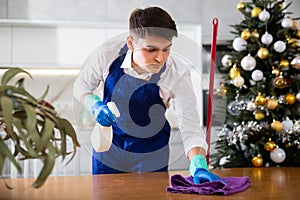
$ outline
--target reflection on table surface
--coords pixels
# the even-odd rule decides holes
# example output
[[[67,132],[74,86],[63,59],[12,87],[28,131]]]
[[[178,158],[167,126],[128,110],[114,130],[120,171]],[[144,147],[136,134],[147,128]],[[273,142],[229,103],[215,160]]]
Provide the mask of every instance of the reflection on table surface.
[[[34,189],[30,187],[34,180],[33,178],[28,178],[6,179],[2,180],[0,184],[0,199],[91,199],[152,199],[156,200],[163,199],[199,199],[203,200],[222,199],[281,199],[298,199],[300,196],[300,190],[299,186],[300,180],[300,168],[289,167],[281,168],[240,168],[220,169],[210,170],[220,177],[247,176],[250,178],[252,185],[246,191],[226,196],[209,195],[183,194],[167,193],[166,189],[169,185],[170,176],[176,174],[180,174],[184,176],[189,176],[189,171],[160,172],[138,173],[131,173],[91,176],[93,175],[77,176],[67,176],[49,177],[45,185],[38,189]],[[10,190],[5,187],[5,182],[14,189]]]

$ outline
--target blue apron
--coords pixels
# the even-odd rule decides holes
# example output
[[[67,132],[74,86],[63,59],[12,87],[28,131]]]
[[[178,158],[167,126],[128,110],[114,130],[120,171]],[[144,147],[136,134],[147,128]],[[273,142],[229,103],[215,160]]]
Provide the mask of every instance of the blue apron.
[[[109,150],[105,152],[97,152],[93,151],[92,166],[93,170],[93,174],[106,174],[126,172],[139,172],[162,171],[168,171],[169,151],[170,126],[165,117],[165,112],[166,108],[159,94],[159,88],[157,84],[161,74],[166,69],[165,65],[158,74],[153,74],[149,81],[138,79],[124,73],[121,67],[128,49],[126,45],[120,50],[120,56],[110,65],[109,73],[104,86],[104,94],[103,103],[114,101],[121,115],[112,126],[113,130],[113,139],[112,144]]]

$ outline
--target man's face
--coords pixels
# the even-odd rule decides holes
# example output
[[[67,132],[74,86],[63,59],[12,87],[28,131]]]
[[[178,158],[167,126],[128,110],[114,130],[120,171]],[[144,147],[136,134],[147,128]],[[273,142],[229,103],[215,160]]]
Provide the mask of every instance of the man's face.
[[[129,48],[133,51],[132,60],[132,67],[139,73],[143,73],[147,72],[154,73],[154,74],[159,72],[165,63],[170,53],[170,49],[172,45],[172,40],[168,40],[157,36],[149,36],[145,38],[134,39],[133,37],[129,36],[128,40]],[[131,45],[129,40],[133,40],[132,41]]]

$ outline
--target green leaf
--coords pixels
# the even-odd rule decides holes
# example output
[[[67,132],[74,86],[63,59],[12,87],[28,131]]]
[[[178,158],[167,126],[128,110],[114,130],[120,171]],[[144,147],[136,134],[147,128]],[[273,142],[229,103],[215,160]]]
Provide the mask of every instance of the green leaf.
[[[49,91],[49,87],[50,88],[48,84],[47,87],[45,91],[41,97],[37,99],[39,100],[37,101],[43,100],[45,98]]]
[[[0,139],[0,155],[1,153],[4,158],[7,157],[14,165],[17,169],[19,173],[22,173],[22,169],[20,165],[16,160],[14,156],[12,154],[9,148],[8,147],[2,139]]]
[[[38,135],[37,124],[37,118],[35,109],[31,105],[24,103],[22,105],[25,111],[26,115],[26,121],[25,119],[26,125],[27,135],[30,135],[30,137],[33,141],[36,144],[34,145],[39,145],[40,141],[41,143],[41,138],[39,134]]]
[[[32,147],[32,143],[31,145],[27,138],[23,128],[22,124],[20,120],[16,119],[14,122],[15,127],[16,127],[21,138],[27,150],[27,151],[20,146],[21,145],[16,145],[16,149],[18,149],[23,156],[29,158],[37,158],[39,157],[38,152],[36,152]]]
[[[79,141],[78,143],[76,132],[73,127],[69,121],[63,118],[60,119],[60,120],[64,127],[66,131],[67,135],[69,135],[72,139],[74,143],[75,146],[80,146]]]
[[[44,148],[44,147],[50,139],[53,134],[55,125],[50,119],[46,118],[45,118],[43,127],[41,133],[41,138],[42,136],[41,140],[40,147],[38,147],[38,149],[43,148]]]
[[[42,186],[46,180],[47,178],[50,174],[55,164],[55,149],[49,141],[47,147],[49,151],[48,152],[47,156],[44,161],[44,165],[41,170],[36,180],[35,181],[32,185],[34,188],[38,188]]]
[[[7,131],[9,135],[13,136],[13,126],[12,128],[13,118],[12,114],[13,112],[13,102],[9,97],[5,96],[4,95],[1,99],[1,105],[3,117],[4,122],[6,126],[5,130]]]
[[[22,78],[18,80],[16,84],[17,87],[20,88],[24,89],[24,80],[26,79]]]
[[[73,144],[73,148],[74,152],[73,152],[72,156],[67,163],[68,164],[74,157],[76,153],[76,148],[79,147],[80,147],[79,141],[78,141],[76,133],[73,127],[69,121],[63,118],[58,118],[58,125],[59,130],[63,132],[67,135],[71,137]]]
[[[37,100],[34,98],[36,97],[34,97],[23,88],[19,88],[11,86],[8,86],[8,89],[10,89],[14,92],[12,93],[17,97],[15,98],[19,97],[19,99],[23,99],[21,100],[31,103],[35,105],[37,104]],[[17,95],[15,94],[16,92],[17,94]]]
[[[5,72],[2,78],[1,83],[2,86],[6,85],[11,79],[19,73],[25,73],[30,77],[32,76],[26,71],[20,68],[11,68]]]
[[[22,104],[23,107],[26,113],[26,127],[29,132],[34,130],[35,129],[36,129],[37,120],[36,115],[35,109],[31,106],[27,104]]]

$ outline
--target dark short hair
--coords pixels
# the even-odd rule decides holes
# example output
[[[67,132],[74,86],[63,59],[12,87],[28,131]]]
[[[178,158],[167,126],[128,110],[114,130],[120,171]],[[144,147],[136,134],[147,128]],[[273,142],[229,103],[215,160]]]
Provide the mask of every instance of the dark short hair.
[[[174,36],[177,37],[177,30],[175,22],[172,18],[166,11],[161,8],[157,7],[148,7],[144,9],[139,8],[134,10],[131,14],[129,20],[129,25],[130,33],[141,38],[145,38],[147,36],[155,35],[169,40],[173,38]]]

